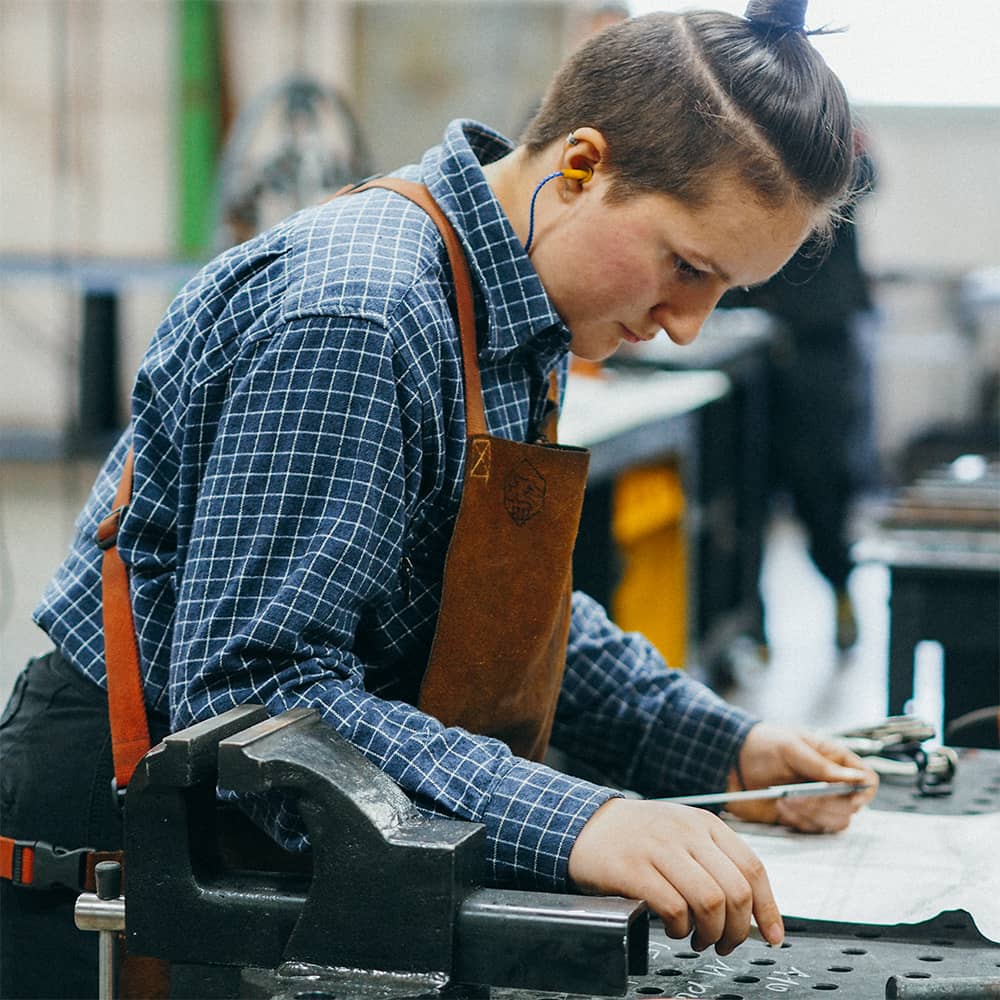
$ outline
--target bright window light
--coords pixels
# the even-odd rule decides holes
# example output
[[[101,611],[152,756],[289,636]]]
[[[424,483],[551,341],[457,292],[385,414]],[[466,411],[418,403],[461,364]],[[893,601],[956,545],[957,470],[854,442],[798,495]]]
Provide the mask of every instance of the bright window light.
[[[807,27],[847,27],[846,33],[813,38],[814,43],[843,81],[852,99],[859,104],[944,105],[1000,105],[1000,78],[996,50],[1000,29],[1000,2],[992,0],[814,0],[808,6]],[[707,7],[743,14],[745,2],[710,0],[700,3],[666,3],[653,0],[631,0],[631,10],[637,15],[657,10],[678,10]]]

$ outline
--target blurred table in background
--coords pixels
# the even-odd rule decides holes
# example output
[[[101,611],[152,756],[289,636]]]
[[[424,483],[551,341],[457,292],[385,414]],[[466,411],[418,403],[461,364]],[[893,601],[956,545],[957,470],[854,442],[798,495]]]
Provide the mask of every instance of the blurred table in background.
[[[622,346],[608,365],[615,371],[680,372],[719,371],[729,379],[730,392],[707,405],[701,415],[701,432],[699,500],[701,519],[694,542],[699,566],[697,617],[694,626],[698,639],[701,660],[711,682],[727,683],[729,649],[737,638],[749,635],[757,644],[764,641],[763,609],[759,585],[769,507],[768,439],[769,429],[768,402],[772,351],[776,330],[774,319],[757,309],[715,310],[694,342],[681,347],[662,335],[650,343]]]
[[[730,379],[718,372],[623,372],[604,369],[593,375],[571,374],[559,426],[560,442],[590,448],[590,468],[574,559],[574,586],[598,600],[621,628],[643,632],[657,647],[671,666],[684,666],[698,657],[701,635],[698,630],[701,567],[699,537],[704,525],[705,413],[730,393]]]
[[[888,714],[899,714],[913,693],[914,653],[917,644],[928,639],[939,642],[943,649],[943,712],[945,725],[970,712],[1000,704],[1000,463],[970,454],[926,472],[875,513],[872,531],[855,546],[856,560],[884,562],[890,573]]]
[[[138,287],[162,289],[172,296],[200,267],[200,262],[74,255],[58,256],[0,254],[0,284],[25,288],[34,285],[67,290],[79,303],[78,317],[67,335],[62,355],[76,365],[72,388],[63,387],[71,398],[66,423],[55,433],[22,434],[15,429],[0,428],[0,453],[6,457],[34,460],[86,455],[104,455],[128,421],[127,400],[134,373],[123,366],[122,300],[129,291]],[[54,409],[52,400],[41,400],[39,405]],[[152,328],[144,336],[143,345],[153,333]]]

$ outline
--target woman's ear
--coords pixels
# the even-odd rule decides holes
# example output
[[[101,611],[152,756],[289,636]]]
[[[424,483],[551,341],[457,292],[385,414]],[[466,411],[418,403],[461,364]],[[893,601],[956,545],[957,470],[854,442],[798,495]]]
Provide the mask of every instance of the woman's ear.
[[[560,161],[560,168],[564,171],[573,171],[564,175],[583,184],[587,183],[600,168],[606,157],[607,143],[600,131],[592,127],[587,126],[572,131],[567,138]]]

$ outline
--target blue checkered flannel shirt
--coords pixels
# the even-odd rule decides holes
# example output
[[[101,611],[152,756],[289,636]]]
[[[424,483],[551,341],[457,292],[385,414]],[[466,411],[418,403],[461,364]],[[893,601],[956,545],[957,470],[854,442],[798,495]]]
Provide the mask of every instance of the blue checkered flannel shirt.
[[[135,443],[135,489],[118,538],[129,571],[147,703],[178,729],[247,701],[263,702],[272,713],[310,706],[400,785],[423,812],[485,823],[491,873],[498,884],[565,890],[569,852],[583,824],[614,791],[515,757],[502,742],[444,726],[412,707],[435,628],[445,555],[460,499],[466,435],[459,345],[452,312],[453,288],[438,231],[420,209],[398,195],[375,189],[302,211],[210,263],[181,290],[156,332],[133,386],[131,425],[105,463],[79,519],[73,547],[44,594],[34,617],[67,659],[97,683],[105,686],[96,525],[110,508],[126,450]],[[620,632],[593,600],[575,595],[567,667],[551,742],[623,786],[654,796],[720,788],[752,720],[679,671],[671,671],[643,637]],[[441,144],[399,174],[426,183],[462,238],[473,276],[485,408],[491,434],[525,441],[544,412],[549,372],[555,367],[564,385],[569,336],[485,179],[480,165],[506,155],[511,145],[486,127],[467,121],[451,123]],[[303,828],[293,806],[270,807],[265,823],[287,847],[302,846]]]

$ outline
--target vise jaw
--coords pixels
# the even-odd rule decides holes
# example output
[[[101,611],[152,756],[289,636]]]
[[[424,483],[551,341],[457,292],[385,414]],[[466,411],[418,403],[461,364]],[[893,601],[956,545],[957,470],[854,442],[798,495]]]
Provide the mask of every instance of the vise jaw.
[[[271,718],[262,706],[242,706],[166,738],[144,757],[129,784],[125,807],[126,931],[129,952],[163,958],[179,964],[271,969],[290,964],[432,976],[438,981],[624,995],[629,973],[645,972],[649,921],[643,902],[485,889],[485,832],[480,824],[422,817],[397,785],[309,709],[295,709]],[[226,809],[217,802],[216,787],[263,797],[279,792],[294,797],[309,836],[311,868],[267,841],[270,850],[249,858],[226,842]]]

